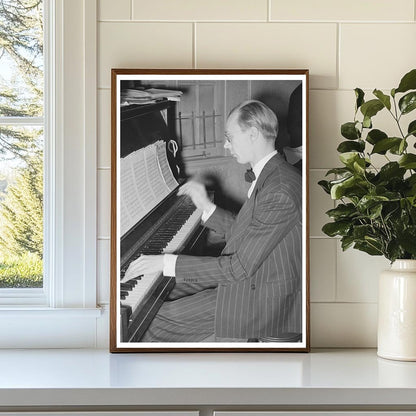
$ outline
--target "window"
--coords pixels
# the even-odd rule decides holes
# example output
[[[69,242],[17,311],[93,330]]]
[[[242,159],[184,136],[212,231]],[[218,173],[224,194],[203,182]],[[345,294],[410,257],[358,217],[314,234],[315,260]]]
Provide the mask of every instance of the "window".
[[[13,0],[0,0],[0,28],[2,39],[0,54],[0,174],[1,181],[0,202],[0,288],[34,288],[43,287],[43,158],[44,136],[44,56],[43,52],[44,40],[43,0],[25,0],[17,2]]]
[[[45,42],[44,47],[44,97],[46,112],[35,117],[27,124],[19,118],[2,119],[2,126],[11,125],[15,128],[26,128],[45,132],[38,137],[40,143],[45,138],[43,143],[44,155],[44,240],[43,259],[45,280],[42,288],[0,289],[0,333],[7,335],[0,337],[0,347],[28,348],[39,347],[94,347],[97,342],[97,333],[103,324],[97,319],[101,314],[96,304],[96,1],[43,0]],[[13,1],[9,3],[26,4],[29,0]],[[0,0],[0,7],[5,1]]]
[[[184,92],[181,100],[178,104],[176,122],[178,135],[182,141],[182,149],[184,157],[204,158],[223,155],[224,106],[224,82],[212,81],[207,80],[203,81],[178,81],[178,89]]]

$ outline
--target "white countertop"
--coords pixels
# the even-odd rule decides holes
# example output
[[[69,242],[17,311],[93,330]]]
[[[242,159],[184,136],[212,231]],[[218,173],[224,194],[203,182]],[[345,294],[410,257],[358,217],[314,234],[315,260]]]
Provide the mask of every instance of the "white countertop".
[[[89,405],[114,406],[121,404],[128,406],[179,405],[266,405],[285,406],[310,404],[329,405],[416,405],[416,363],[397,362],[378,358],[375,350],[315,350],[310,353],[147,353],[111,354],[104,350],[81,350],[0,350],[0,407],[33,406],[85,406]]]

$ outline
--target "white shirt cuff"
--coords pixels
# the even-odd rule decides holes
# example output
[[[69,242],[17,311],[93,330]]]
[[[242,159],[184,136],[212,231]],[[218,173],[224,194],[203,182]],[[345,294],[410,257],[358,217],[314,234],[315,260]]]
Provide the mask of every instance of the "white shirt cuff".
[[[178,256],[174,254],[164,254],[163,261],[163,275],[166,276],[175,277],[175,271],[177,258]]]
[[[211,208],[205,211],[205,209],[202,214],[201,219],[204,222],[206,222],[214,212],[216,208],[216,205],[214,204],[212,204]]]

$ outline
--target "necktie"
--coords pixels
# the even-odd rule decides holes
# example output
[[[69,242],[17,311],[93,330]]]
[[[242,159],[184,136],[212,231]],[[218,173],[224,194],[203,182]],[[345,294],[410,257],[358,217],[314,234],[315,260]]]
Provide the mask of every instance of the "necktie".
[[[245,181],[251,183],[256,179],[255,173],[254,173],[252,169],[248,169],[245,173]]]

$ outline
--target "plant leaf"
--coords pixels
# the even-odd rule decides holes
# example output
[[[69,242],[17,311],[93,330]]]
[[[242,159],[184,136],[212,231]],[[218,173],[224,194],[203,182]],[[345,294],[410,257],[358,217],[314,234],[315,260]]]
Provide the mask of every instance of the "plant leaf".
[[[349,203],[350,204],[340,204],[335,208],[327,211],[326,214],[330,217],[336,220],[342,219],[343,218],[347,218],[353,215],[357,212],[355,207],[353,204]]]
[[[399,163],[395,162],[390,162],[381,167],[381,168],[378,175],[382,182],[383,181],[389,181],[391,178],[396,177],[402,179],[406,171],[406,169],[400,167]]]
[[[381,247],[380,245],[380,249],[375,247],[374,246],[374,245],[367,242],[356,242],[354,246],[354,248],[367,253],[367,254],[375,256],[378,255],[382,255]]]
[[[326,172],[326,176],[331,175],[329,174],[343,175],[351,172],[351,169],[347,168],[348,167],[345,167],[341,168],[335,168],[331,169]]]
[[[365,142],[361,140],[357,141],[345,141],[340,143],[337,149],[338,152],[342,153],[354,151],[361,152],[363,152],[365,148]]]
[[[348,221],[337,221],[335,222],[325,224],[322,228],[322,231],[327,235],[331,237],[335,237],[337,235],[342,235],[340,236],[346,235],[352,224]]]
[[[387,201],[390,200],[386,197],[381,195],[364,195],[361,199],[359,203],[358,202],[357,207],[360,211],[365,212],[366,210],[371,208],[383,201]]]
[[[385,108],[386,107],[389,111],[391,108],[391,103],[390,98],[389,96],[384,94],[381,90],[374,89],[373,94],[381,101]]]
[[[405,92],[412,89],[416,89],[416,69],[412,69],[411,71],[404,75],[400,82],[399,87],[395,89],[395,93],[400,92],[404,93]]]
[[[380,217],[382,212],[383,206],[384,205],[380,203],[378,204],[377,204],[371,208],[370,209],[370,213],[369,218],[373,220],[374,220]]]
[[[389,137],[379,141],[375,144],[371,153],[374,154],[384,154],[389,150],[395,146],[399,147],[402,141],[402,139],[394,137]]]
[[[367,116],[364,116],[362,124],[364,128],[372,128],[372,124],[371,117]]]
[[[388,243],[387,248],[387,252],[386,256],[390,261],[394,261],[398,258],[402,258],[403,256],[403,251],[402,251],[398,242],[397,239],[393,239]]]
[[[404,151],[405,150],[406,150],[408,145],[407,141],[404,139],[400,139],[400,143],[397,145],[392,146],[389,150],[391,154],[402,155]]]
[[[340,161],[348,167],[352,167],[355,161],[356,161],[361,158],[357,152],[346,152],[339,155],[339,157]]]
[[[404,155],[398,160],[399,166],[406,169],[416,169],[416,155],[414,154],[409,153]]]
[[[353,176],[350,177],[336,182],[338,183],[334,183],[332,187],[330,192],[332,200],[333,199],[340,199],[344,194],[345,190],[349,187],[354,186],[358,179]]]
[[[358,111],[358,110],[364,102],[364,96],[365,94],[363,90],[359,88],[355,88],[356,102],[356,111]]]
[[[384,107],[383,103],[378,100],[379,99],[374,99],[366,102],[360,107],[361,111],[365,118],[370,118],[376,115],[379,111],[383,109]]]
[[[411,92],[403,96],[399,101],[399,107],[402,114],[406,114],[412,111],[416,108],[416,92]]]
[[[408,135],[412,135],[416,137],[416,120],[415,120],[411,122],[408,127]]]
[[[330,194],[330,185],[329,181],[323,180],[322,180],[318,182],[318,185],[320,185],[326,193]]]
[[[415,225],[407,228],[399,235],[398,240],[398,241],[400,245],[405,251],[410,253],[414,255],[415,253],[416,255],[416,229]]]
[[[388,137],[388,135],[384,132],[380,130],[376,129],[370,130],[367,136],[366,141],[373,145],[374,145],[379,141]]]
[[[346,235],[348,236],[343,236],[341,240],[341,246],[343,251],[351,247],[354,242],[354,238],[352,236]]]
[[[341,125],[341,135],[347,139],[350,140],[355,140],[361,137],[361,133],[360,132],[357,128],[357,123],[355,122],[348,122]]]

